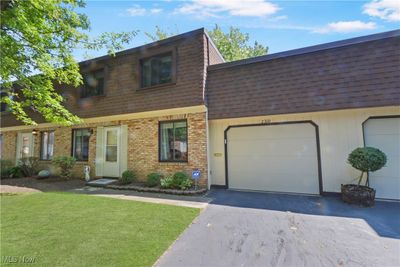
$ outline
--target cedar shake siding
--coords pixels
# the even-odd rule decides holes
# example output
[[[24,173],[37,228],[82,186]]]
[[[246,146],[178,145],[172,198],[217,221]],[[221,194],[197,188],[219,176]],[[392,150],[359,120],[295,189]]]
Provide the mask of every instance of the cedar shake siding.
[[[68,110],[82,118],[87,118],[148,111],[204,105],[203,96],[205,83],[204,78],[205,77],[207,52],[204,40],[204,29],[200,29],[150,44],[117,53],[115,57],[105,56],[86,61],[80,63],[82,73],[104,68],[104,95],[85,98],[80,98],[80,89],[55,84],[56,89],[64,94],[67,99],[65,105]],[[173,52],[173,63],[176,67],[176,75],[171,83],[147,88],[140,88],[140,60],[149,56],[160,54],[168,52]],[[8,127],[22,124],[16,121],[13,115],[5,112],[1,117],[1,127]],[[39,115],[31,112],[31,116],[39,123],[44,122]]]
[[[306,112],[384,106],[400,105],[400,30],[373,35],[275,54],[239,61],[208,66],[207,92],[209,119],[216,119]]]

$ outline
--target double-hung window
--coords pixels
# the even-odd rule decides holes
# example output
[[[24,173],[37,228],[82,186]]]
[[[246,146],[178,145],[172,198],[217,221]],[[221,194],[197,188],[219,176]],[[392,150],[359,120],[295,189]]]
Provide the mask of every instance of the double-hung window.
[[[76,160],[81,161],[88,161],[89,153],[89,146],[90,130],[88,129],[74,129],[73,132],[72,156],[75,157]]]
[[[173,59],[172,52],[163,54],[157,55],[140,60],[141,74],[141,87],[149,87],[164,84],[171,83],[173,78],[173,65],[172,61]]]
[[[54,131],[44,131],[42,132],[41,133],[41,146],[40,159],[43,160],[50,160],[53,158],[54,150],[54,135],[55,137]]]
[[[104,95],[104,69],[98,69],[100,70],[93,71],[83,75],[84,80],[84,84],[81,91],[81,98],[84,98],[94,96]]]
[[[159,147],[159,160],[169,162],[188,162],[188,146],[187,123],[186,119],[181,121],[160,122],[159,127]]]

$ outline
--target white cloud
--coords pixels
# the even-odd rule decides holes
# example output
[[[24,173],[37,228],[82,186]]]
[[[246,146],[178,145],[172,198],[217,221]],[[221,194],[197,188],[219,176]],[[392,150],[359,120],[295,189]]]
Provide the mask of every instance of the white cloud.
[[[146,11],[146,9],[141,7],[138,5],[134,5],[133,7],[129,8],[126,10],[129,15],[132,16],[141,16],[145,15]]]
[[[189,3],[185,3],[180,7],[175,10],[175,13],[190,15],[194,14],[201,17],[218,17],[221,12],[226,12],[230,15],[235,16],[245,16],[260,17],[270,15],[276,13],[279,9],[278,5],[270,3],[266,0],[193,0]]]
[[[400,21],[400,1],[398,0],[373,0],[363,6],[363,13],[367,14],[374,17],[378,17],[381,19],[389,21]]]
[[[160,8],[152,8],[154,9],[150,9],[150,13],[153,14],[158,14],[162,12],[163,10]]]
[[[371,30],[376,28],[376,24],[373,22],[363,22],[358,20],[356,21],[341,21],[329,23],[327,26],[321,28],[317,28],[312,32],[321,33],[330,33],[328,32],[346,33],[360,31],[367,30]]]

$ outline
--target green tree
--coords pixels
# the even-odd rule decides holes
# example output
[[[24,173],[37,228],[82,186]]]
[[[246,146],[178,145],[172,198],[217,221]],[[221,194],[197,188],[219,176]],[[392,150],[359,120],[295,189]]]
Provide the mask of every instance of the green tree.
[[[179,32],[177,28],[176,31],[169,31],[169,32],[165,30],[161,29],[161,27],[159,26],[155,26],[156,30],[154,34],[148,33],[150,32],[145,32],[145,34],[152,42],[162,40],[175,35],[179,34]]]
[[[249,44],[249,34],[241,32],[239,28],[231,27],[229,28],[229,32],[225,33],[222,31],[221,27],[216,24],[212,30],[207,32],[211,38],[226,61],[232,61],[254,57],[259,56],[266,55],[268,51],[268,47],[261,44],[255,41],[253,45]],[[152,41],[156,41],[165,39],[174,35],[178,34],[178,31],[174,32],[168,32],[162,29],[158,26],[156,26],[156,30],[154,34],[151,34],[147,32],[145,33],[148,38]]]
[[[46,121],[67,125],[77,123],[81,120],[65,108],[62,103],[63,99],[61,95],[56,92],[53,85],[58,84],[72,85],[76,87],[83,83],[78,64],[73,57],[73,51],[77,49],[92,50],[107,49],[109,54],[114,55],[115,51],[122,49],[124,44],[128,44],[135,35],[137,31],[115,33],[107,31],[96,38],[89,37],[90,25],[88,18],[85,14],[76,11],[85,7],[85,2],[81,0],[1,0],[1,18],[0,45],[1,49],[0,58],[1,91],[7,93],[1,99],[9,108],[16,118],[26,124],[37,124],[29,115],[27,111],[32,110],[41,114]]]
[[[229,32],[225,33],[222,30],[218,25],[216,25],[212,30],[207,32],[211,38],[226,61],[232,61],[254,57],[259,56],[266,55],[268,51],[268,47],[264,46],[256,41],[255,40],[254,45],[249,44],[249,34],[241,32],[239,28],[231,27],[229,28]]]

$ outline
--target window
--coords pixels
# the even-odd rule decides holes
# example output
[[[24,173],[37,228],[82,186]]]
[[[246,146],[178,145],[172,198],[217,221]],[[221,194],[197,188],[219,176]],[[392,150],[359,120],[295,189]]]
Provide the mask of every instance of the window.
[[[73,131],[73,145],[72,156],[76,158],[76,160],[81,161],[86,161],[88,160],[89,150],[89,146],[90,130],[88,129],[76,129],[74,130]]]
[[[99,69],[101,70],[94,71],[84,75],[84,85],[81,91],[81,98],[84,98],[94,96],[103,95],[104,93],[104,69]]]
[[[172,122],[161,122],[159,126],[159,134],[160,138],[159,143],[160,147],[159,152],[160,153],[159,158],[160,161],[167,161],[186,162],[188,161],[187,136],[187,121],[174,121]]]
[[[164,84],[172,82],[172,53],[163,54],[155,56],[141,60],[141,87],[146,87]]]
[[[41,160],[50,160],[53,158],[54,148],[54,131],[46,131],[41,133],[41,151],[40,156]]]

